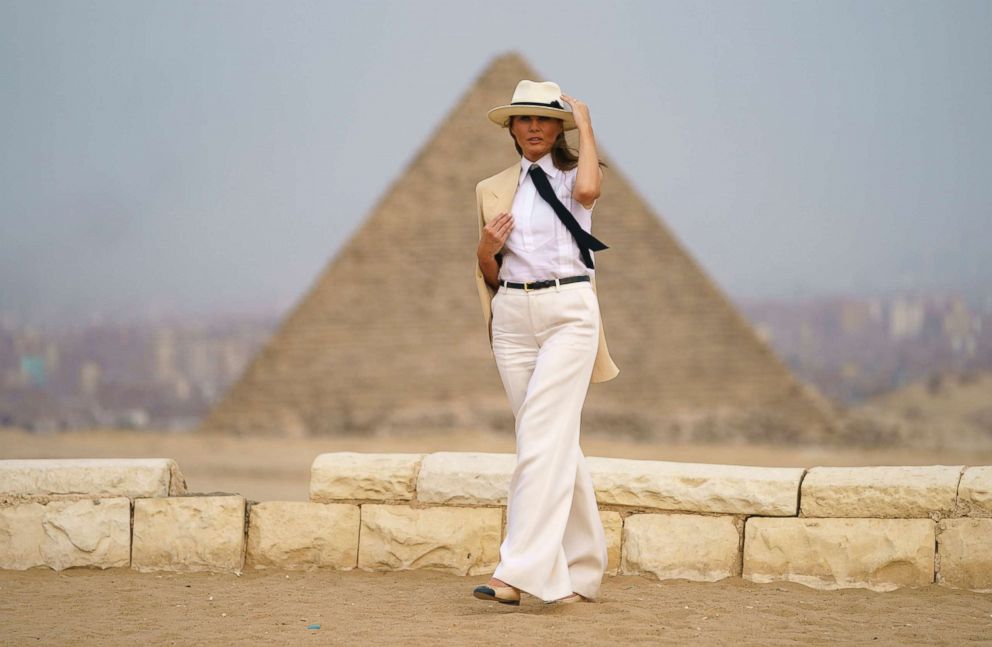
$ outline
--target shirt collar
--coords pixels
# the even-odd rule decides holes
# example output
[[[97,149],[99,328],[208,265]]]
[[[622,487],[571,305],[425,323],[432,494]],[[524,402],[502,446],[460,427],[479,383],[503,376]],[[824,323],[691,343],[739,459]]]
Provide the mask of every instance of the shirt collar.
[[[556,178],[561,171],[554,165],[550,151],[536,162],[544,171],[549,178]],[[521,160],[521,172],[518,182],[518,186],[523,183],[524,179],[528,176],[529,169],[534,162],[532,162],[522,155]]]

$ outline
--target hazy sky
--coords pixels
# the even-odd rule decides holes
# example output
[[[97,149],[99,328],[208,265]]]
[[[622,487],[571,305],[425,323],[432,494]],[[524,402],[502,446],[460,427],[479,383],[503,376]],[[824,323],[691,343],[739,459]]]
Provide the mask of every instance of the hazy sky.
[[[120,318],[149,313],[287,308],[301,295],[493,55],[518,50],[538,71],[590,105],[600,145],[720,285],[734,298],[812,296],[929,287],[992,295],[992,1],[765,2],[273,2],[60,2],[0,0],[0,309],[39,320],[89,316],[93,311]]]

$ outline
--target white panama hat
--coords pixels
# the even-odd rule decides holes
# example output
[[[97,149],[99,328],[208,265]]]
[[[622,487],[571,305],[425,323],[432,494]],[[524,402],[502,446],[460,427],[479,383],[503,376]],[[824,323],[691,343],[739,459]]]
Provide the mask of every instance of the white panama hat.
[[[536,82],[528,80],[521,80],[516,87],[510,104],[501,106],[491,109],[488,113],[488,118],[493,122],[503,127],[509,126],[509,116],[523,115],[546,116],[563,120],[564,130],[576,129],[576,125],[570,107],[566,109],[566,103],[562,100],[560,87],[555,82]]]

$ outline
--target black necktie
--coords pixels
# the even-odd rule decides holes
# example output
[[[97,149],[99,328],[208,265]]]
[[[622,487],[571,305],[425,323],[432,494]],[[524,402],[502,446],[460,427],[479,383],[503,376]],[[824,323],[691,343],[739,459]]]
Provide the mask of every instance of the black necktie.
[[[561,222],[572,235],[578,247],[586,268],[595,269],[590,251],[599,251],[608,249],[607,246],[582,228],[571,213],[559,200],[550,184],[544,171],[539,165],[533,163],[528,172],[539,194],[553,209]]]

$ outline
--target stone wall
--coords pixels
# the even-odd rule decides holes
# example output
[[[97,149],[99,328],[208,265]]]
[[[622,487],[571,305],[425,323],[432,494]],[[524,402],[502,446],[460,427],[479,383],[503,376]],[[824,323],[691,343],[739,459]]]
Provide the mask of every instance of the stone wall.
[[[515,464],[513,454],[443,453],[426,454],[321,454],[312,464],[309,502],[251,502],[232,494],[189,495],[177,466],[169,459],[0,461],[0,569],[130,566],[139,571],[240,571],[265,568],[398,570],[428,568],[464,575],[488,574],[496,566],[505,525],[506,489]],[[822,589],[861,587],[881,591],[932,584],[992,593],[992,466],[856,467],[775,468],[616,459],[588,458],[608,542],[609,573],[708,581],[738,576],[756,582],[787,580]]]

